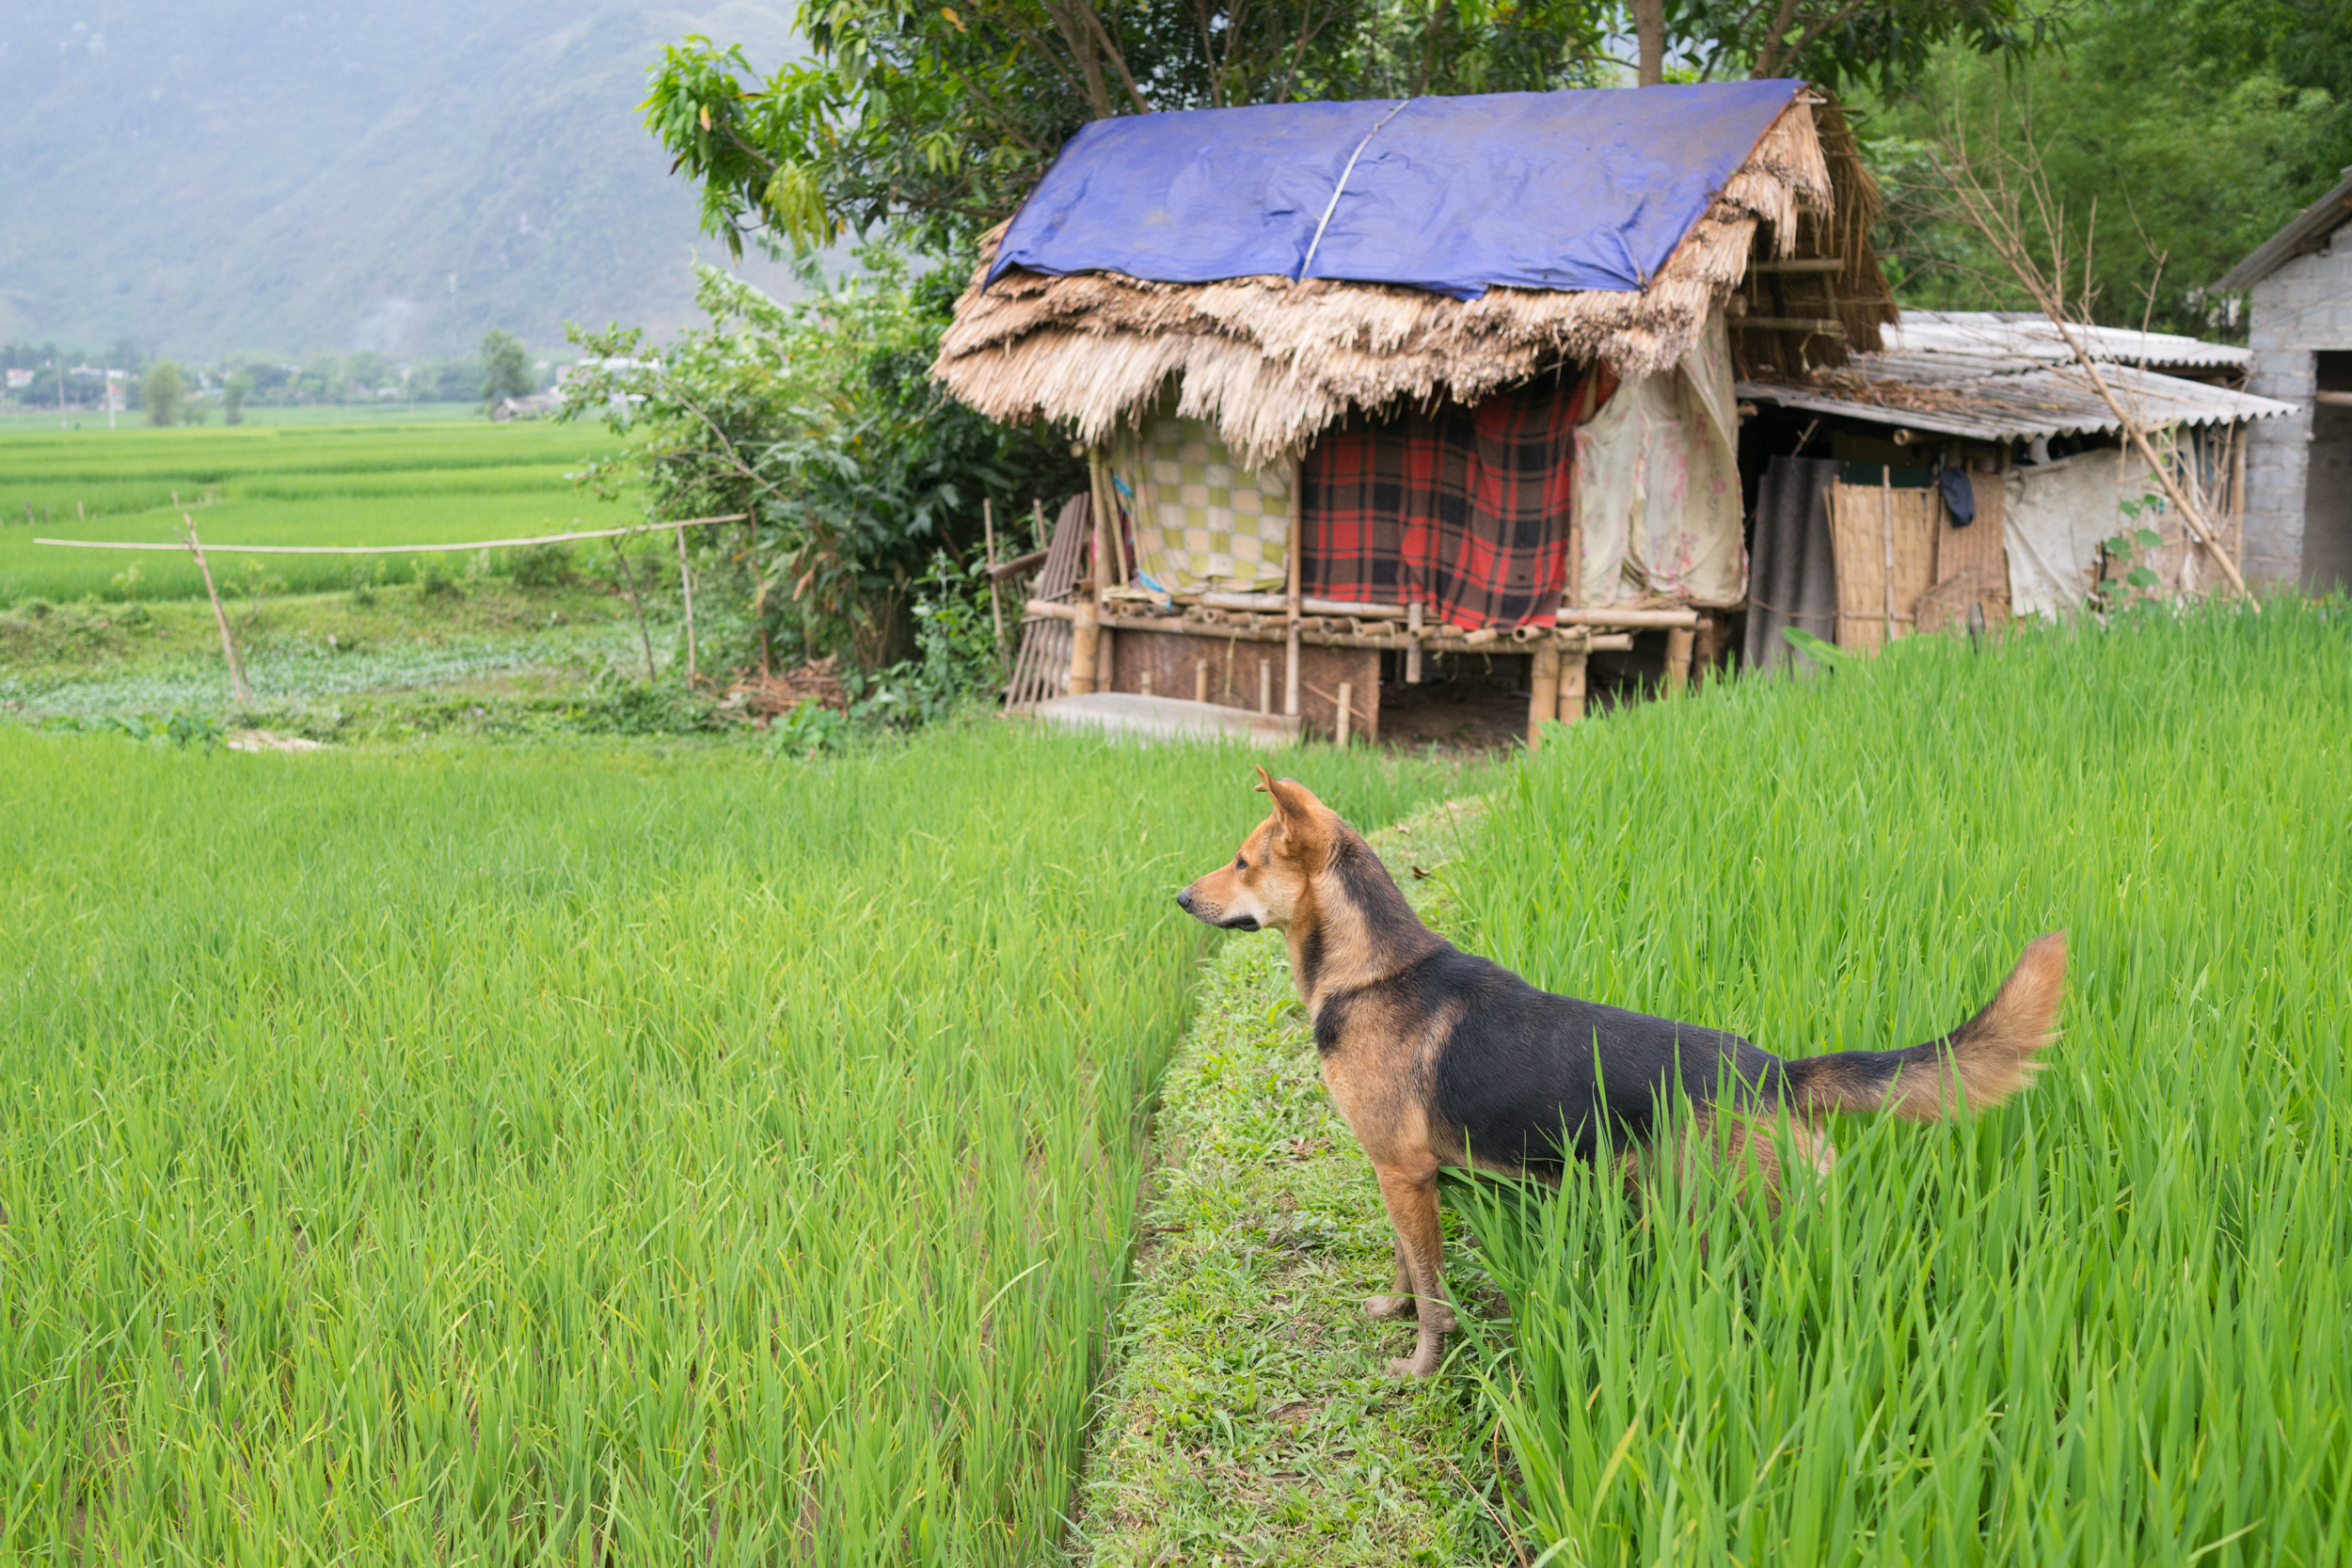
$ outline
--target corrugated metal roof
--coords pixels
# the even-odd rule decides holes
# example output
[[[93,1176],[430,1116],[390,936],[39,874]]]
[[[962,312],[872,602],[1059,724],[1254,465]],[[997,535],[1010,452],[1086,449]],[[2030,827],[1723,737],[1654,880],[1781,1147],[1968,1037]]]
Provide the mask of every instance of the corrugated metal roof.
[[[1882,375],[1896,356],[1856,356],[1852,368],[1819,382],[1796,385],[1742,381],[1736,384],[1738,397],[1923,432],[1992,441],[2120,431],[2122,423],[2080,370],[2049,368],[1960,381]],[[2119,399],[2148,428],[2248,421],[2296,413],[2296,405],[2118,364],[2101,371]]]
[[[1959,358],[1989,367],[1977,373],[2018,373],[2041,365],[2070,362],[2074,355],[2056,326],[2040,312],[1905,310],[1897,325],[1882,329],[1883,347],[1891,355]],[[2093,325],[2073,327],[2095,360],[2156,368],[2243,368],[2250,365],[2250,349],[2173,334]]]
[[[2327,248],[2331,233],[2352,220],[2352,168],[2344,169],[2344,179],[2328,194],[2291,219],[2283,228],[2221,277],[2214,287],[2218,291],[2248,290],[2264,280],[2291,260]]]

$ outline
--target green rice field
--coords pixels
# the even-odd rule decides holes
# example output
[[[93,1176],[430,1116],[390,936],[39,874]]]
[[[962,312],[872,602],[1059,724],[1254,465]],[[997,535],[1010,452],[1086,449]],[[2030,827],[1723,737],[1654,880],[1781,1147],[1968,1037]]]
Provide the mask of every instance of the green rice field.
[[[1114,748],[983,723],[954,725],[818,767],[570,743],[253,755],[0,729],[0,1558],[12,1562],[1037,1563],[1055,1557],[1098,1345],[1130,1248],[1151,1087],[1183,1024],[1204,936],[1170,897],[1254,816],[1248,753]],[[1359,752],[1275,758],[1361,821],[1383,821],[1464,787],[1458,771]]]
[[[1485,1375],[1523,1483],[1519,1523],[1549,1563],[2330,1564],[2352,1559],[2352,615],[2288,603],[2021,637],[1995,650],[1926,638],[1820,680],[1724,686],[1565,734],[1502,788],[1484,844],[1452,873],[1464,942],[1549,987],[1739,1031],[1782,1054],[1916,1044],[1964,1021],[2037,932],[2073,933],[2064,1034],[2036,1088],[1963,1126],[1843,1120],[1835,1175],[1798,1181],[1781,1215],[1727,1197],[1707,1162],[1639,1197],[1581,1173],[1559,1198],[1530,1201],[1485,1185],[1463,1194],[1514,1314]]]
[[[635,505],[599,501],[565,477],[614,444],[599,428],[539,421],[492,424],[483,419],[425,424],[386,418],[357,423],[71,431],[24,427],[0,435],[0,606],[26,599],[185,597],[203,592],[194,564],[182,553],[79,550],[34,545],[35,537],[173,544],[183,508],[207,545],[435,545],[627,525],[640,515]],[[251,559],[296,591],[341,588],[351,580],[352,557],[225,557],[215,571],[238,570]],[[410,558],[382,558],[389,581],[407,578]],[[140,573],[135,585],[116,581],[135,561]]]

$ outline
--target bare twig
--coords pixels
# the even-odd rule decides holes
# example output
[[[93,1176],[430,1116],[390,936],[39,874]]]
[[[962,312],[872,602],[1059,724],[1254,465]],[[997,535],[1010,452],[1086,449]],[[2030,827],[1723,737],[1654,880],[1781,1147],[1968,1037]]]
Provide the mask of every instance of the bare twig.
[[[2068,306],[2067,228],[2064,212],[2044,173],[2039,149],[2028,135],[2022,156],[1996,147],[1986,166],[1971,157],[1956,108],[1947,128],[1941,162],[1953,214],[1979,236],[2058,331],[2083,375],[2118,421],[2130,444],[2141,456],[2192,539],[2210,554],[2236,594],[2259,610],[2237,567],[2151,442],[2147,425],[2115,390],[2090,353],[2082,328],[2092,297],[2088,240],[2082,262],[2082,304],[2078,314]],[[2051,259],[2046,266],[2036,254],[2028,232],[2036,228],[2045,239]]]
[[[655,666],[645,617],[631,567],[617,537],[613,542],[613,546],[621,567],[623,578],[635,610],[645,660],[648,685],[654,684],[655,676]]]

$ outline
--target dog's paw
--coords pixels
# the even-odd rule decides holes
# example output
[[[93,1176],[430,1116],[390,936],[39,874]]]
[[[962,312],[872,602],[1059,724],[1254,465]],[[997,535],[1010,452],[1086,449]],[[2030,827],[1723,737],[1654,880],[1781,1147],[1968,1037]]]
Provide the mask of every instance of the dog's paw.
[[[1375,1295],[1365,1299],[1362,1308],[1368,1317],[1380,1320],[1393,1319],[1403,1316],[1413,1307],[1416,1299],[1410,1295]]]

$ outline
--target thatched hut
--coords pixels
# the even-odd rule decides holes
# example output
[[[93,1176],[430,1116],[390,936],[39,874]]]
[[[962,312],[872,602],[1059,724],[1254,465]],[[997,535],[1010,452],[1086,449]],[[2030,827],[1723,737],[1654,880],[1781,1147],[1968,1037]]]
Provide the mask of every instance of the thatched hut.
[[[1520,659],[1530,722],[1582,714],[1588,655],[1653,641],[1666,681],[1678,683],[1747,594],[1735,374],[1801,374],[1872,348],[1897,314],[1867,236],[1878,201],[1841,116],[1802,83],[1785,81],[1182,112],[1096,122],[1073,140],[1020,213],[989,236],[934,370],[951,394],[997,420],[1063,424],[1092,454],[1092,494],[1072,509],[1033,617],[1069,625],[1070,657],[1045,687],[1270,708],[1278,656],[1283,713],[1317,731],[1379,731],[1381,694],[1419,685],[1426,658]]]

